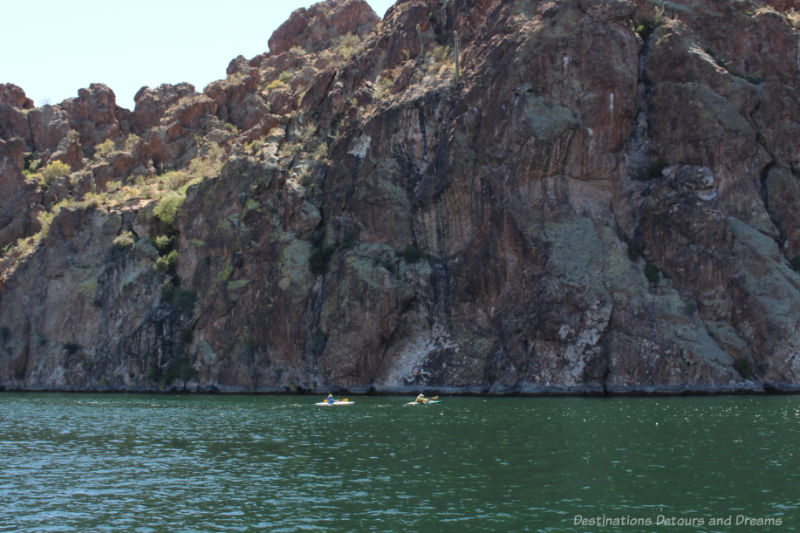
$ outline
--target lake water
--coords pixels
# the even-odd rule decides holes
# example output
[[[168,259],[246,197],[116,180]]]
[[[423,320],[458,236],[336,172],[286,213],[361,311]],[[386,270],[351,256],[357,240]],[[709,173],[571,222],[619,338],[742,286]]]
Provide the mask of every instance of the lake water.
[[[321,398],[306,396],[199,396],[0,393],[0,531],[495,531],[800,531],[800,396],[633,398],[444,398],[442,404],[405,408],[408,397],[354,397],[355,405],[330,408],[312,405]]]

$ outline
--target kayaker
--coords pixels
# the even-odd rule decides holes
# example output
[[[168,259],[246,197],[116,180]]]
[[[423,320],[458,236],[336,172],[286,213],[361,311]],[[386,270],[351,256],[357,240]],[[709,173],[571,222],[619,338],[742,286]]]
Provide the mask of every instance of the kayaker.
[[[325,401],[330,404],[333,404],[335,400],[334,399],[331,393],[329,393],[326,398]]]
[[[416,401],[418,403],[423,404],[427,402],[427,399],[425,398],[423,393],[421,393],[417,396]]]

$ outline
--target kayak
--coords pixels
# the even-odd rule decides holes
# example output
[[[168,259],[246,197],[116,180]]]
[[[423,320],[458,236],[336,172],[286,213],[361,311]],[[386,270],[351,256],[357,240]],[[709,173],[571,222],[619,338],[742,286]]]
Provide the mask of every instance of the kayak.
[[[432,404],[436,404],[441,403],[441,400],[429,400],[424,403],[419,403],[415,401],[413,402],[409,402],[404,405],[408,406],[418,406],[416,405],[422,406]]]
[[[355,403],[354,401],[343,401],[337,400],[331,403],[327,402],[320,402],[314,404],[317,406],[334,406],[347,405],[351,405]]]

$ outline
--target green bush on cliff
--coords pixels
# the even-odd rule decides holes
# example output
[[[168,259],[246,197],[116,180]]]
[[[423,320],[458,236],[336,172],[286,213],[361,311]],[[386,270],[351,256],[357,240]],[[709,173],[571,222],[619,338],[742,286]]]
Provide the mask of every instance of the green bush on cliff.
[[[174,247],[174,236],[168,235],[160,235],[155,238],[154,243],[156,248],[160,255],[165,255],[172,251]]]
[[[40,184],[44,188],[49,187],[56,179],[68,176],[72,170],[69,165],[61,161],[52,161],[44,168],[40,170],[31,177]]]
[[[131,133],[126,138],[123,144],[124,144],[125,149],[130,151],[135,149],[139,143],[141,139],[138,135]]]
[[[158,188],[167,190],[176,191],[192,179],[192,176],[188,173],[179,169],[178,171],[170,171],[162,174],[159,178]]]
[[[275,79],[266,86],[266,91],[271,91],[275,90],[279,88],[286,87],[287,85],[286,83],[279,79]]]
[[[130,249],[135,243],[133,233],[130,231],[122,233],[113,240],[113,246],[121,250]]]
[[[97,145],[96,148],[95,154],[102,157],[106,156],[110,154],[115,151],[116,147],[114,142],[110,139],[106,139],[105,141]]]
[[[361,44],[361,39],[358,35],[351,33],[346,34],[346,35],[339,37],[334,46],[339,55],[346,59],[348,59],[356,53]]]
[[[40,229],[38,233],[34,235],[34,244],[38,244],[49,232],[50,227],[53,221],[60,211],[62,206],[60,202],[49,211],[43,211],[38,214],[37,218],[40,225]]]
[[[157,271],[165,275],[172,275],[175,273],[175,269],[177,265],[178,254],[177,250],[173,250],[166,255],[165,255],[158,258],[155,263],[155,267]]]
[[[41,158],[34,159],[34,155],[33,152],[24,152],[24,173],[27,177],[31,177],[39,168],[41,162]]]
[[[175,191],[169,191],[162,197],[154,209],[153,213],[158,219],[167,224],[173,224],[180,208],[183,204],[185,200],[185,195]]]
[[[663,4],[655,7],[654,17],[642,20],[640,23],[636,24],[634,29],[641,37],[646,42],[648,38],[657,27],[663,24],[664,20],[664,8]]]

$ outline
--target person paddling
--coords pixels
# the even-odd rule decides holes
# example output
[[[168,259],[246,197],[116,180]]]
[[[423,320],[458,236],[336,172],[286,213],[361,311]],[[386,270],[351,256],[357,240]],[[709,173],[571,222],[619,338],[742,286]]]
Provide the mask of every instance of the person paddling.
[[[423,404],[427,403],[427,399],[425,398],[423,393],[421,393],[417,396],[416,401],[418,403]]]
[[[333,404],[335,400],[334,399],[331,393],[329,393],[326,398],[325,401],[330,404]]]

